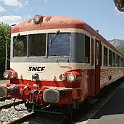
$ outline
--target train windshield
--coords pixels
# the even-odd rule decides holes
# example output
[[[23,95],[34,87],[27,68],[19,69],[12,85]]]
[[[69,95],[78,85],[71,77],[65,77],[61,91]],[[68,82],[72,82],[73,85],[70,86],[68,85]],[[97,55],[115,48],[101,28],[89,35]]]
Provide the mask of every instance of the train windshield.
[[[60,33],[51,33],[47,35],[46,33],[37,34],[21,35],[14,36],[13,41],[13,51],[14,55],[12,56],[17,57],[24,57],[29,56],[27,57],[34,56],[70,56],[70,47],[71,33],[62,33],[58,32]]]
[[[28,36],[29,40],[28,38],[29,48],[29,55],[27,56],[45,56],[46,54],[46,34],[45,33],[43,34],[32,34]]]
[[[69,33],[57,33],[59,34],[56,33],[52,33],[48,35],[48,56],[70,56],[70,48],[71,34]]]
[[[22,36],[18,36],[20,35],[16,36],[13,38],[14,55],[15,56],[19,56],[20,57],[27,56],[27,36],[26,35]]]
[[[17,37],[16,35],[13,39],[13,40],[14,56],[17,57],[32,56],[45,56],[46,54],[46,34],[29,34],[31,35],[23,36],[25,35],[19,36]]]

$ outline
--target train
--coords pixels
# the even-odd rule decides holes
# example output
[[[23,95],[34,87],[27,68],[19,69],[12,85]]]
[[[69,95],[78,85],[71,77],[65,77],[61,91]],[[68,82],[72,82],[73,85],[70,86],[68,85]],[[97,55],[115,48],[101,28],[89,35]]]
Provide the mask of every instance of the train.
[[[83,20],[75,18],[62,16],[49,16],[35,15],[34,18],[24,21],[12,27],[11,32],[11,41],[10,64],[10,70],[4,71],[4,77],[9,79],[11,81],[6,85],[8,96],[19,99],[23,100],[28,110],[34,110],[35,107],[40,110],[49,106],[55,106],[70,110],[70,108],[75,109],[79,109],[80,104],[84,103],[87,98],[94,97],[106,86],[110,84],[123,77],[124,77],[124,54],[112,45],[101,35],[100,35],[98,30],[95,30],[85,22]]]

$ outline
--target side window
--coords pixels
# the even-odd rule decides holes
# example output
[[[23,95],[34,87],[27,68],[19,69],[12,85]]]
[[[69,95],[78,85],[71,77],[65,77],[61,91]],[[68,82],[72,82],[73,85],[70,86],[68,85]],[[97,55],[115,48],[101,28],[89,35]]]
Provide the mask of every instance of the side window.
[[[91,42],[91,65],[95,64],[94,63],[94,39],[92,37]]]
[[[123,67],[123,58],[121,56],[120,61],[120,67]]]
[[[109,50],[109,66],[112,66],[112,52],[113,51]]]
[[[100,44],[100,67],[102,64],[102,44]]]
[[[104,49],[104,66],[108,66],[108,50],[105,46]]]
[[[124,57],[122,60],[122,65],[124,68]]]
[[[118,64],[118,56],[119,55],[115,54],[115,65],[117,68]]]
[[[117,55],[116,64],[117,62],[117,67],[121,66],[120,65],[120,57],[121,56]]]
[[[86,63],[90,63],[90,37],[89,37],[85,35],[85,61]]]
[[[115,53],[113,51],[112,58],[112,65],[115,66]]]
[[[100,50],[99,46],[100,48],[99,40],[98,42],[96,38],[95,49],[95,61],[96,65],[101,64],[99,63],[100,61],[99,60],[100,56],[100,52],[99,48]]]

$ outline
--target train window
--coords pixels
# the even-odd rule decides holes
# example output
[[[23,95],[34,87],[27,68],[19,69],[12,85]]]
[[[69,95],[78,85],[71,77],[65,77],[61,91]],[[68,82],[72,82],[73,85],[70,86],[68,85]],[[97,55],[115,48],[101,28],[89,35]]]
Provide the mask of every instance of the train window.
[[[120,67],[122,67],[123,58],[121,56],[120,59]]]
[[[124,58],[122,58],[122,67],[124,67]]]
[[[100,66],[102,66],[102,44],[100,44]]]
[[[91,42],[91,65],[95,64],[94,63],[94,39],[92,37]]]
[[[118,56],[119,55],[115,54],[115,66],[117,67]]]
[[[85,61],[86,63],[90,63],[90,37],[89,37],[85,35]]]
[[[49,34],[48,39],[49,39],[48,44],[49,42],[48,47],[48,56],[70,56],[70,46],[71,34],[69,33],[63,33],[55,34],[51,33],[53,34]]]
[[[29,35],[29,56],[45,56],[46,54],[46,34],[33,34]]]
[[[108,66],[108,50],[105,46],[104,49],[104,66]]]
[[[27,36],[17,36],[19,37],[15,36],[13,39],[13,47],[14,57],[20,57],[27,56]]]
[[[120,66],[123,67],[123,60],[124,60],[121,56],[121,61],[119,62],[121,62]]]
[[[120,65],[120,57],[121,56],[117,55],[116,64],[118,68]]]
[[[109,50],[109,66],[112,66],[112,52],[113,51]]]
[[[115,53],[113,51],[112,58],[112,65],[115,66]]]

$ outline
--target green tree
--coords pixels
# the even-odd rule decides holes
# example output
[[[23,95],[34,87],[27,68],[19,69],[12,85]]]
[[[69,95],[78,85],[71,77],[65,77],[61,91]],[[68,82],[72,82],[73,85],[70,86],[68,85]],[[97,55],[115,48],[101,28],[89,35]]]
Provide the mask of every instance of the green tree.
[[[7,52],[7,56],[8,54],[7,59],[8,57],[7,61],[8,65],[7,66],[9,69],[9,65],[10,61],[9,63],[10,57],[10,41],[11,37],[10,39],[11,35],[10,32],[11,34],[11,28],[8,24],[0,23],[0,78],[4,77],[2,76],[4,71],[5,71],[5,67],[6,53],[6,42],[7,44],[7,49],[8,47]]]

